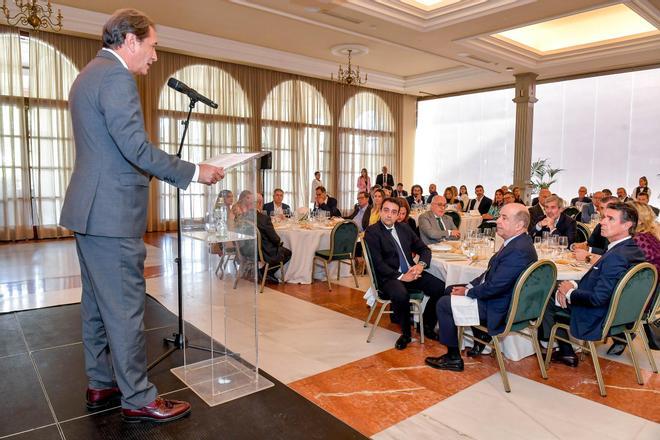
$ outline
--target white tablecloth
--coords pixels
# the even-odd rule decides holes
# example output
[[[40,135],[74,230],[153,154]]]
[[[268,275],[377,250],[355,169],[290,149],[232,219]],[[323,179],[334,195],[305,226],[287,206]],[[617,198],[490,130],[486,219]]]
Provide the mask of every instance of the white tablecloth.
[[[467,237],[468,232],[476,230],[483,220],[481,216],[479,215],[474,216],[466,213],[461,213],[461,223],[459,227],[460,232],[462,237]]]
[[[280,237],[285,246],[292,251],[292,256],[285,268],[285,281],[289,283],[312,284],[312,269],[314,253],[318,250],[330,248],[330,237],[332,228],[318,229],[302,229],[296,226],[287,225],[286,227],[276,227],[276,231]],[[314,279],[325,279],[325,274],[323,265],[319,263],[315,266],[314,275]],[[334,262],[329,265],[330,277],[336,278],[338,262]],[[346,265],[342,263],[342,269],[341,276],[350,276],[350,268]]]
[[[434,253],[428,271],[437,277],[445,281],[447,286],[455,284],[464,284],[468,283],[485,271],[487,268],[488,261],[480,261],[470,265],[467,260],[457,261],[442,260],[441,255]],[[509,359],[516,361],[534,354],[534,350],[530,340],[522,336],[512,334],[502,340],[502,350],[504,355]],[[558,280],[579,280],[586,272],[587,268],[574,268],[569,266],[557,264]]]

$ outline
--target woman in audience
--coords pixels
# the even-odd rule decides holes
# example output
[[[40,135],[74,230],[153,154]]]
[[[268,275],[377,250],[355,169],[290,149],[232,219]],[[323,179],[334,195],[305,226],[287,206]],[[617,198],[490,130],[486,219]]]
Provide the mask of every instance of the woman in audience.
[[[459,201],[454,195],[453,191],[451,187],[447,187],[444,191],[444,196],[448,205],[455,205],[459,203]]]
[[[638,222],[635,234],[633,235],[633,239],[646,258],[646,261],[654,265],[660,274],[660,226],[655,220],[656,216],[649,206],[638,202],[627,202],[636,208],[638,215]],[[626,347],[625,343],[615,342],[610,347],[606,353],[617,356],[622,354]],[[658,289],[656,284],[656,294],[658,294]]]
[[[469,204],[470,199],[468,193],[467,187],[465,185],[461,185],[459,190],[459,194],[458,197],[461,203],[463,211],[467,211]]]
[[[377,189],[373,191],[372,196],[373,204],[371,208],[371,213],[369,219],[369,226],[377,223],[380,219],[380,211],[382,203],[385,197],[383,189]]]
[[[397,220],[398,223],[407,223],[419,237],[419,230],[417,226],[416,221],[410,215],[410,206],[405,198],[398,198],[400,205],[399,214]]]
[[[501,189],[497,189],[494,196],[493,201],[489,210],[488,213],[482,215],[483,220],[495,220],[499,217],[500,211],[503,205],[503,193]]]
[[[639,178],[639,186],[634,189],[632,195],[634,200],[637,200],[637,198],[640,193],[644,193],[648,194],[650,200],[651,193],[651,189],[648,186],[648,179],[644,176],[643,176]]]
[[[366,168],[362,168],[360,175],[357,180],[357,187],[359,192],[367,192],[370,190],[371,186],[371,181]]]

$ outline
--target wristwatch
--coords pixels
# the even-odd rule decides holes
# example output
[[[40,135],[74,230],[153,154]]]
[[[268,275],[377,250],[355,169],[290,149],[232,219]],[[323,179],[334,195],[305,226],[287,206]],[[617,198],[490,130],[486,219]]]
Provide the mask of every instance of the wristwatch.
[[[423,261],[419,261],[418,264],[423,265],[421,266],[425,269],[427,266],[427,264]]]

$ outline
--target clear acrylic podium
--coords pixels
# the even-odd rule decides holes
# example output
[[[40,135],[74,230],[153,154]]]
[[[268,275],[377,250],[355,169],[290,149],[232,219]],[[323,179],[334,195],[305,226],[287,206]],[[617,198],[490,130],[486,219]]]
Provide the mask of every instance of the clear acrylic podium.
[[[212,187],[191,184],[183,210],[185,218],[192,219],[182,223],[184,254],[183,310],[186,321],[184,337],[192,324],[208,336],[194,341],[199,346],[206,348],[209,352],[186,346],[184,350],[184,365],[170,370],[211,407],[270,387],[274,384],[259,374],[258,315],[258,265],[256,215],[256,197],[260,158],[267,152],[219,155],[204,162],[225,167],[225,178]],[[195,211],[195,198],[207,201],[202,220]],[[195,310],[194,316],[187,310]]]

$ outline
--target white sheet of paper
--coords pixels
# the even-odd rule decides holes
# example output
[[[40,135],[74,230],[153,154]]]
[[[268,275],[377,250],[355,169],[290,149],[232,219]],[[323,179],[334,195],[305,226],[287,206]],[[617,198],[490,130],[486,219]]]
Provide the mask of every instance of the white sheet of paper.
[[[226,169],[230,169],[230,168],[246,161],[247,160],[259,155],[259,153],[231,153],[227,154],[222,154],[206,159],[200,163],[209,164],[218,167],[222,167]]]
[[[466,296],[452,295],[451,298],[451,305],[454,321],[456,326],[471,326],[480,324],[477,300]]]

